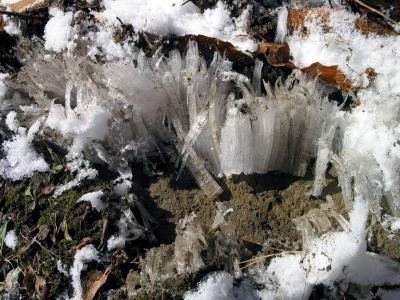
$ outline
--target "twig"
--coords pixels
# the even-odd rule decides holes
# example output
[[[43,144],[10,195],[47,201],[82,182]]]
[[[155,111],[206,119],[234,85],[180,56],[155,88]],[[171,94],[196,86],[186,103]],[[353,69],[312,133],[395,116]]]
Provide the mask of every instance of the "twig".
[[[303,251],[282,251],[282,252],[265,255],[257,257],[247,260],[239,262],[239,265],[244,264],[246,265],[243,266],[239,268],[242,269],[243,269],[255,264],[256,264],[268,258],[280,255],[289,254],[301,253]],[[246,264],[247,262],[249,264]]]
[[[33,15],[27,14],[10,11],[2,10],[0,10],[0,15],[3,14],[3,15],[12,16],[22,19],[35,19],[46,20],[49,18]]]
[[[377,14],[387,20],[397,25],[398,25],[398,22],[388,16],[376,9],[372,7],[367,4],[366,4],[360,0],[352,0],[355,2],[361,6],[362,6],[367,9]]]

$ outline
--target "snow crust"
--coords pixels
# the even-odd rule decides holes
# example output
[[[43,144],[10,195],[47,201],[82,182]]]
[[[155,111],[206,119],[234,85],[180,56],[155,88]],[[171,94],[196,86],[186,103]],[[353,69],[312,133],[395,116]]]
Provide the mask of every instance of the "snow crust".
[[[8,231],[4,239],[4,244],[9,248],[13,250],[15,250],[16,247],[18,242],[18,237],[16,235],[14,230],[9,230],[11,231]]]
[[[99,13],[99,18],[104,18],[112,24],[117,24],[117,17],[127,24],[131,24],[136,29],[160,35],[175,34],[179,36],[187,34],[200,34],[221,39],[229,42],[238,47],[243,51],[253,51],[257,48],[255,42],[247,37],[246,30],[249,11],[245,10],[239,18],[234,20],[230,16],[230,12],[220,0],[215,8],[207,9],[201,13],[199,8],[189,1],[179,0],[162,0],[164,1],[152,0],[145,1],[137,0],[104,0],[105,11]]]
[[[73,16],[72,12],[68,12],[64,13],[60,8],[52,7],[48,10],[51,17],[47,23],[44,31],[45,47],[47,50],[51,50],[55,52],[60,52],[68,46],[68,44],[72,30],[71,24]]]

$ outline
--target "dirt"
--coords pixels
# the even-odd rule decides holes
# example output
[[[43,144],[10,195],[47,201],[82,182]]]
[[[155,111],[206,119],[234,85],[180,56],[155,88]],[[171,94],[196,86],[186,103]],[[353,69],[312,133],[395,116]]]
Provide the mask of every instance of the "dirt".
[[[227,219],[228,224],[233,227],[240,240],[256,245],[261,245],[267,241],[281,248],[299,249],[301,245],[301,238],[291,219],[301,216],[313,208],[317,208],[326,200],[311,197],[312,179],[301,179],[278,173],[271,173],[266,175],[234,176],[218,180],[225,191],[221,199],[227,208],[233,208],[233,212]],[[216,205],[210,200],[194,185],[190,185],[188,181],[179,183],[172,176],[161,176],[149,185],[149,195],[166,217],[165,221],[172,230],[177,221],[191,212],[195,212],[203,225],[210,227],[213,221],[216,213]],[[333,197],[337,204],[339,212],[343,212],[345,208],[338,189],[333,191]],[[327,189],[335,185],[334,180],[330,179]]]

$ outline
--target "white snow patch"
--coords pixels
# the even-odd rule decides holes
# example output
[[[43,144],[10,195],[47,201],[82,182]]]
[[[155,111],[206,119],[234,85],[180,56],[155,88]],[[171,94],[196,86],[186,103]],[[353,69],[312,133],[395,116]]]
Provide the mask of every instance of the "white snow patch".
[[[49,20],[46,25],[44,34],[45,42],[45,48],[56,52],[60,52],[68,46],[68,42],[70,38],[72,30],[71,25],[73,14],[70,12],[65,13],[58,8],[53,7],[49,9],[49,14],[52,16]]]
[[[87,193],[80,197],[77,202],[80,202],[85,201],[90,202],[92,207],[98,211],[101,211],[104,207],[104,203],[101,199],[101,198],[103,195],[104,194],[102,190],[94,192],[88,193]]]
[[[0,3],[7,6],[18,2],[21,0],[1,0]]]
[[[10,35],[18,35],[21,33],[19,21],[15,21],[10,19],[11,18],[5,17],[4,16],[4,21],[6,25],[4,27],[4,31],[5,31]]]
[[[18,127],[18,123],[16,120],[16,113],[12,111],[7,115],[6,122],[7,126],[12,130],[18,133],[10,140],[3,142],[3,149],[5,153],[5,157],[0,162],[0,176],[13,180],[19,180],[25,177],[31,177],[34,172],[44,172],[48,170],[49,166],[45,161],[33,148],[31,144],[32,139],[39,129],[42,120],[40,119],[36,120],[26,134],[26,128]]]
[[[70,158],[70,161],[66,164],[71,174],[75,174],[74,179],[65,184],[57,186],[53,197],[57,197],[66,191],[74,187],[79,185],[82,181],[86,179],[90,180],[94,179],[98,175],[98,171],[90,167],[90,163],[86,160],[85,160],[80,156],[77,156]]]
[[[72,285],[74,293],[71,300],[82,300],[82,291],[81,280],[80,276],[82,271],[86,269],[86,263],[92,261],[99,261],[99,256],[98,252],[93,245],[87,245],[76,252],[73,265],[70,271],[70,273],[72,280]]]
[[[360,97],[371,103],[375,98],[382,100],[391,97],[397,97],[400,93],[400,73],[397,68],[400,63],[400,36],[380,36],[371,34],[367,37],[360,32],[355,26],[355,22],[358,16],[349,12],[344,9],[337,9],[331,13],[329,25],[332,28],[326,33],[321,25],[322,21],[315,16],[309,16],[305,23],[308,33],[305,35],[299,32],[287,38],[294,64],[300,67],[305,67],[317,62],[327,66],[334,65],[338,65],[340,70],[353,82],[362,87],[366,87],[370,82],[373,86],[369,90],[369,94],[361,93]],[[373,84],[363,74],[367,68],[373,68],[378,75]],[[381,96],[377,98],[377,94]]]
[[[111,114],[103,108],[94,104],[78,107],[73,110],[69,108],[65,108],[61,105],[57,104],[53,104],[50,109],[46,123],[50,128],[58,130],[65,136],[71,136],[74,140],[72,145],[69,150],[72,155],[79,154],[83,149],[87,142],[94,140],[103,140],[108,132],[107,122]]]
[[[121,249],[125,247],[126,240],[124,237],[117,235],[119,236],[114,236],[114,235],[110,237],[107,242],[107,247],[108,251],[109,251],[116,249]]]
[[[234,284],[234,279],[229,273],[223,272],[220,272],[211,274],[203,281],[198,286],[197,290],[186,292],[184,296],[184,300],[239,300],[244,299],[249,300],[258,299],[254,290],[250,286],[245,283],[242,283],[239,285]]]
[[[14,230],[9,230],[11,231],[8,231],[5,237],[4,242],[7,247],[13,250],[15,250],[16,247],[18,242],[18,239],[16,235]]]
[[[256,43],[248,37],[246,30],[249,14],[246,9],[240,17],[232,20],[229,11],[220,0],[214,8],[206,9],[202,14],[199,8],[192,3],[182,0],[162,0],[164,1],[152,0],[145,1],[139,0],[105,0],[103,3],[105,7],[105,11],[99,13],[100,18],[105,18],[110,24],[118,24],[117,16],[125,23],[133,25],[135,29],[149,32],[160,35],[175,34],[179,36],[187,34],[201,34],[221,39],[230,42],[244,51],[254,51],[256,48]]]

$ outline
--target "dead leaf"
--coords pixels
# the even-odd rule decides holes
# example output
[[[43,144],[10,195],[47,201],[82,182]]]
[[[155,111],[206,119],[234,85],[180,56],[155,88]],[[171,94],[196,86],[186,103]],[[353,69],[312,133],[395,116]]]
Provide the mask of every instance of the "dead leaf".
[[[268,63],[276,67],[284,67],[295,68],[294,64],[290,62],[291,58],[289,46],[287,43],[279,44],[265,42],[258,45],[258,49],[257,52],[260,53],[267,55],[267,59]]]
[[[368,37],[371,33],[380,35],[385,36],[393,36],[398,35],[400,34],[391,29],[371,20],[360,18],[356,20],[356,26],[364,35]]]
[[[48,195],[52,193],[55,189],[55,187],[53,186],[47,186],[43,188],[42,187],[41,193],[45,195]]]
[[[43,277],[39,276],[36,276],[35,281],[35,288],[36,294],[39,298],[40,299],[44,299],[46,298],[47,290],[47,286],[46,281]]]
[[[39,230],[36,236],[36,240],[41,241],[45,240],[48,236],[51,230],[49,226],[47,225],[40,225],[39,228]]]
[[[306,30],[305,23],[306,19],[310,17],[311,18],[315,16],[322,20],[323,31],[330,31],[329,20],[330,15],[333,10],[330,8],[302,8],[300,9],[293,9],[289,10],[287,27],[289,33],[293,33],[294,31],[298,31],[302,32],[302,31]]]
[[[46,0],[22,0],[11,4],[11,10],[17,12],[24,13],[26,12],[40,9],[45,8],[48,6],[46,2]]]
[[[27,271],[24,272],[24,276],[22,284],[23,287],[26,291],[28,295],[33,295],[34,293],[34,283],[35,273],[31,266],[29,266]]]
[[[368,79],[373,79],[379,74],[377,73],[376,73],[375,69],[371,68],[368,68],[363,72],[367,75]]]
[[[354,89],[352,83],[339,69],[337,65],[329,66],[325,66],[317,62],[309,66],[301,69],[305,73],[309,74],[313,76],[317,76],[318,78],[326,83],[334,85],[344,91],[349,91]]]
[[[83,300],[92,300],[95,296],[97,292],[104,284],[107,280],[110,273],[110,271],[108,268],[103,274],[99,271],[95,271],[89,272],[85,279],[82,287],[83,289]]]
[[[254,65],[254,60],[251,54],[249,54],[239,51],[241,50],[228,42],[223,41],[219,39],[202,35],[186,35],[184,36],[178,37],[177,36],[175,40],[168,37],[168,45],[163,45],[165,48],[165,50],[174,49],[178,49],[182,53],[186,51],[187,47],[189,41],[193,41],[197,42],[199,53],[207,60],[211,61],[214,55],[215,51],[217,51],[224,56],[234,64],[232,66],[234,70],[240,70],[251,69]]]
[[[83,239],[73,248],[74,252],[75,252],[82,248],[90,243],[91,243],[92,239],[93,238],[87,237],[86,237]]]
[[[0,31],[3,31],[4,29],[5,23],[2,16],[0,16]]]
[[[331,66],[325,66],[317,62],[309,66],[300,70],[305,73],[315,76],[326,83],[334,85],[338,87],[344,91],[349,91],[354,89],[351,81],[339,70],[337,65]],[[265,42],[266,43],[261,43],[258,47],[258,52],[267,55],[267,59],[268,63],[276,67],[287,67],[293,69],[297,68],[291,61],[290,49],[287,43],[277,44]]]
[[[73,240],[68,231],[68,225],[65,219],[64,219],[61,224],[60,226],[62,231],[63,231],[64,235],[64,237],[67,241],[71,241]]]
[[[113,254],[111,258],[111,264],[113,267],[113,268],[117,267],[122,264],[126,262],[129,258],[125,250],[121,249],[117,249]]]

